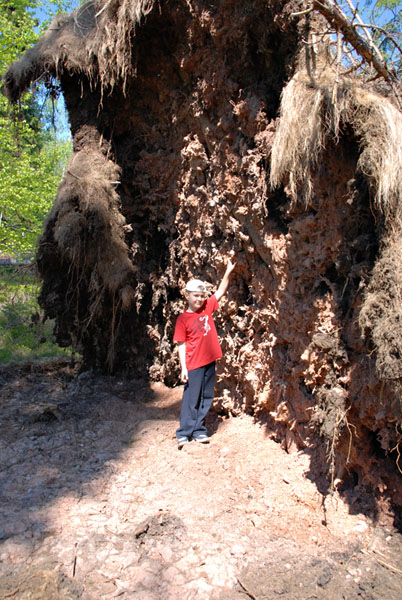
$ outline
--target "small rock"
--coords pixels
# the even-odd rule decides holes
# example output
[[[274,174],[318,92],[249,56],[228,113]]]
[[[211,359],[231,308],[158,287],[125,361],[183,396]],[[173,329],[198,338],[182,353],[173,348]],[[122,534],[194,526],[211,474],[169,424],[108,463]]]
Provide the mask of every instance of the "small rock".
[[[353,530],[358,532],[362,533],[368,530],[368,526],[366,522],[364,521],[359,521],[353,528]]]
[[[172,558],[173,554],[173,553],[170,547],[168,546],[164,546],[161,548],[159,548],[159,551],[162,557],[165,562],[170,562]]]
[[[231,548],[230,552],[232,555],[239,554],[243,554],[245,553],[245,549],[242,545],[238,544],[234,544]]]
[[[329,567],[325,567],[319,577],[317,581],[318,586],[323,587],[324,587],[328,584],[332,577],[332,572],[330,568]]]

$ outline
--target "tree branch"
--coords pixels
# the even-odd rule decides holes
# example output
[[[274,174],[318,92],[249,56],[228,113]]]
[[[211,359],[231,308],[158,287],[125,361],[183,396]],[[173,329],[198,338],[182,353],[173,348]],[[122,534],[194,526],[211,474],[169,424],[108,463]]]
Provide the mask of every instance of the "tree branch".
[[[384,35],[386,39],[390,39],[393,43],[399,52],[402,54],[402,49],[397,42],[394,36],[389,32],[380,26],[372,24],[368,24],[360,23],[356,25],[356,27],[360,27],[364,29],[371,29],[376,30],[383,34]]]
[[[380,52],[373,43],[368,44],[359,34],[356,30],[355,25],[329,0],[313,0],[312,4],[315,9],[322,14],[325,18],[336,31],[341,31],[345,39],[367,63],[371,64],[380,76],[384,78],[387,82],[393,86],[398,83],[397,77],[388,69],[386,63],[376,54]]]

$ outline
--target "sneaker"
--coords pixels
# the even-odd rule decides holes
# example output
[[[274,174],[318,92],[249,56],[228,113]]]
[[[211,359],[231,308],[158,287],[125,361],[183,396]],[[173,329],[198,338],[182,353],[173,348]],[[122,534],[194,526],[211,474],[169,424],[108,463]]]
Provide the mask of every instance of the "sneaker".
[[[196,442],[203,443],[209,443],[211,438],[209,436],[205,434],[200,434],[202,435],[196,436],[193,438]]]
[[[178,438],[178,449],[181,449],[185,444],[189,443],[189,439],[186,437],[180,437],[182,438]]]

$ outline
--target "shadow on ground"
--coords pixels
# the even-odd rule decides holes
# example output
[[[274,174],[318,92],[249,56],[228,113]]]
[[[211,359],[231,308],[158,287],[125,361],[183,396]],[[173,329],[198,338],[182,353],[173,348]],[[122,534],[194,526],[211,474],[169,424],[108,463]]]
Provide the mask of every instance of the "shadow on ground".
[[[0,480],[3,508],[0,514],[0,541],[31,531],[33,537],[44,535],[47,525],[32,518],[35,512],[61,496],[72,495],[79,497],[88,493],[96,486],[97,479],[112,471],[120,455],[152,428],[158,438],[158,421],[172,420],[172,445],[181,404],[166,402],[166,390],[163,397],[158,395],[157,386],[141,380],[96,375],[86,372],[77,376],[75,370],[65,363],[50,365],[3,367],[0,372],[0,381],[2,385],[0,439],[1,451]]]

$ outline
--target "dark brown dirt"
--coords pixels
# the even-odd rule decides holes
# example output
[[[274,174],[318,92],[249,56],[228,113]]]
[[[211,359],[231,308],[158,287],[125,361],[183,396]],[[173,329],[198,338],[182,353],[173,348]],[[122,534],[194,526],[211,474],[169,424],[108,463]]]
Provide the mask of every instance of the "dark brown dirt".
[[[81,373],[78,377],[64,364],[2,369],[1,424],[0,434],[2,506],[0,516],[0,597],[36,600],[96,600],[108,598],[186,600],[282,599],[290,600],[325,599],[399,600],[402,581],[401,536],[392,526],[392,515],[360,486],[350,488],[347,500],[338,493],[322,496],[308,452],[287,453],[267,435],[267,429],[249,416],[222,418],[213,412],[208,423],[213,438],[209,446],[192,443],[179,452],[176,447],[175,438],[182,388],[170,389],[161,384]]]

